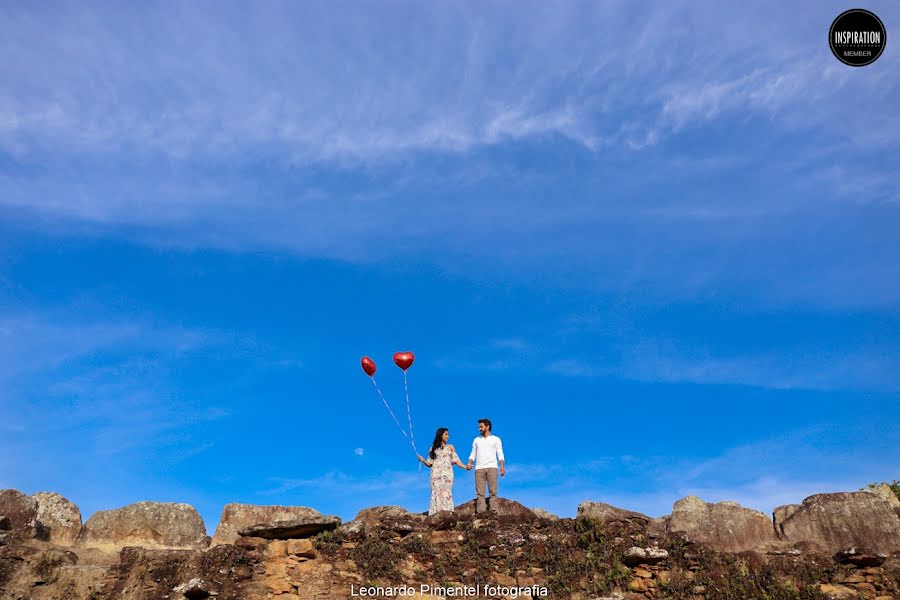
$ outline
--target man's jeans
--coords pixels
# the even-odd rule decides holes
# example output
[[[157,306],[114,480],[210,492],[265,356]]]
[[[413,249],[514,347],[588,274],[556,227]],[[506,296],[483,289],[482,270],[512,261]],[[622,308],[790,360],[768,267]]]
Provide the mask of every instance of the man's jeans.
[[[487,484],[490,494],[490,510],[495,513],[498,509],[497,504],[498,468],[483,468],[475,470],[476,504],[476,513],[485,512],[487,509],[485,497],[485,485]]]

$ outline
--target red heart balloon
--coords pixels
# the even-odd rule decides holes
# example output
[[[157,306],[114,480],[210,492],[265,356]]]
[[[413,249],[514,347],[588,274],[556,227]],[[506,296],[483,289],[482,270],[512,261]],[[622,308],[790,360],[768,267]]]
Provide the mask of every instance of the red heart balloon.
[[[361,364],[362,368],[367,375],[371,377],[375,374],[377,368],[375,363],[370,357],[364,356],[361,360]]]
[[[415,357],[413,353],[408,351],[406,352],[398,352],[394,354],[393,358],[396,365],[404,371],[405,371],[414,363]]]

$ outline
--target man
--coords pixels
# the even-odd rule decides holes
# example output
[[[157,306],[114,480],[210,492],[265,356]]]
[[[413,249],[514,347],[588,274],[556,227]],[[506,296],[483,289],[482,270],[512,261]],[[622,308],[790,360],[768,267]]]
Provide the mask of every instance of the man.
[[[468,462],[467,468],[471,469],[474,461],[475,467],[476,507],[475,513],[483,513],[486,509],[485,488],[486,484],[490,494],[490,510],[495,513],[497,509],[496,503],[498,482],[497,474],[498,459],[500,476],[505,476],[505,461],[503,453],[501,439],[491,433],[492,425],[490,419],[479,419],[478,424],[480,436],[475,438]]]

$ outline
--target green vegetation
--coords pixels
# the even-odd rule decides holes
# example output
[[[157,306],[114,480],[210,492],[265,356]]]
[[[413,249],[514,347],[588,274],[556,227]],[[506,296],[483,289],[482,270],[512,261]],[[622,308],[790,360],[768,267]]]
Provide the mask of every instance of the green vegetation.
[[[475,566],[474,580],[470,583],[481,585],[489,583],[492,570],[490,565],[488,548],[492,532],[487,529],[474,529],[472,521],[468,521],[463,529],[464,540],[461,546],[461,556],[473,562]],[[461,561],[458,565],[461,569],[463,565]],[[459,573],[460,577],[465,574]]]
[[[344,535],[335,530],[321,532],[312,538],[313,545],[318,552],[330,557],[334,557],[338,552],[344,540]]]
[[[460,564],[458,557],[448,556],[439,556],[439,552],[421,533],[405,538],[400,546],[401,552],[407,554],[415,556],[417,560],[430,564],[430,568],[418,568],[414,570],[416,580],[422,582],[445,584],[449,566],[452,573],[458,573]]]
[[[350,550],[350,557],[355,563],[368,581],[375,582],[383,578],[390,580],[397,580],[400,576],[396,566],[401,558],[399,551],[392,545],[376,536],[368,535],[357,543],[355,547]]]
[[[433,546],[421,535],[411,535],[402,542],[401,547],[402,551],[408,554],[414,554],[419,558],[432,560],[436,557],[437,553]]]
[[[429,533],[410,535],[404,538],[352,534],[347,537],[331,532],[321,534],[314,539],[315,547],[324,554],[349,557],[366,580],[372,582],[402,580],[401,572],[418,581],[428,581],[443,585],[460,583],[479,586],[503,575],[517,580],[545,580],[553,598],[567,598],[579,593],[585,598],[609,596],[614,590],[628,590],[637,573],[625,565],[624,552],[631,545],[644,543],[646,533],[628,524],[614,523],[606,525],[591,518],[581,517],[537,530],[529,522],[499,529],[491,522],[461,521],[451,535],[432,541]],[[652,580],[659,598],[689,600],[701,595],[707,600],[826,600],[827,596],[819,588],[820,582],[839,581],[850,572],[851,567],[836,564],[827,556],[766,556],[752,552],[737,554],[716,551],[678,537],[663,536],[657,540],[670,554],[665,564],[650,569],[660,575]],[[413,556],[417,562],[406,563],[407,556]],[[353,542],[342,549],[343,541]],[[462,535],[458,546],[455,535]]]
[[[601,523],[586,517],[578,517],[574,523],[575,535],[571,541],[550,536],[544,545],[545,555],[539,558],[539,563],[546,573],[548,584],[554,596],[566,596],[576,591],[584,584],[587,593],[593,595],[605,595],[614,588],[626,585],[631,576],[631,572],[622,562],[622,548],[617,547],[604,530]]]
[[[808,558],[798,562],[786,557],[776,558],[762,564],[746,557],[729,553],[720,553],[701,546],[690,550],[683,542],[673,541],[669,556],[672,561],[672,574],[669,581],[661,587],[667,598],[674,600],[686,600],[695,596],[694,589],[701,585],[707,600],[732,600],[752,598],[756,600],[826,600],[827,596],[817,587],[820,581],[827,580],[826,573],[828,565],[811,562]]]

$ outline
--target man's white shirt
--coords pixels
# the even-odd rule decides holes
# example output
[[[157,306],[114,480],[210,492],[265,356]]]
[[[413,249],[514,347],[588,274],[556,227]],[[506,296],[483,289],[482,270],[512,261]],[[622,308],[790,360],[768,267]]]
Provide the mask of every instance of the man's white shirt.
[[[475,469],[498,468],[498,461],[504,461],[501,438],[491,434],[487,437],[479,436],[474,439],[469,461],[475,460]]]

